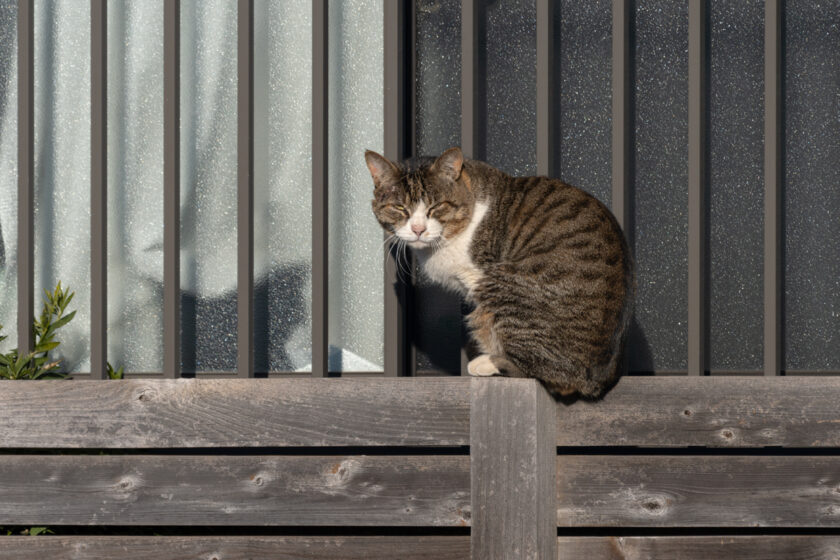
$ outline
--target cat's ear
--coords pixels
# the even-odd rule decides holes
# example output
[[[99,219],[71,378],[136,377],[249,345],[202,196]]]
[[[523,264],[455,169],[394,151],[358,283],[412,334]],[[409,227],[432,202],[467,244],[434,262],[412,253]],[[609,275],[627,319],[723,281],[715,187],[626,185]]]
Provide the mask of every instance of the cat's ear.
[[[378,188],[383,185],[393,184],[399,182],[400,172],[397,166],[390,161],[379,154],[370,150],[365,150],[365,159],[369,170],[373,179],[375,187]]]
[[[463,154],[460,147],[454,147],[447,150],[439,156],[433,165],[434,169],[446,176],[452,180],[456,180],[460,177],[464,159]]]

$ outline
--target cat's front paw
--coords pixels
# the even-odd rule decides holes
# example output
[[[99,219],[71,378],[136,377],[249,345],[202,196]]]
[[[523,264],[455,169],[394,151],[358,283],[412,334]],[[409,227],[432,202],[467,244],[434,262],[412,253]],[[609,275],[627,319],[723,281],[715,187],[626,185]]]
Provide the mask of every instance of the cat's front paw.
[[[470,361],[467,366],[468,373],[473,376],[488,376],[497,375],[501,373],[492,361],[490,355],[486,354],[483,354]]]

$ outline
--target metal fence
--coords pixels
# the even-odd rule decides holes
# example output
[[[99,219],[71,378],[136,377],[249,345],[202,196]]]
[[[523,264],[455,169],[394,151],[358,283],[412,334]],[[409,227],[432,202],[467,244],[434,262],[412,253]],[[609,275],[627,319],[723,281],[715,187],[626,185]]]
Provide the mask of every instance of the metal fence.
[[[709,372],[708,178],[709,8],[706,0],[690,0],[688,26],[688,369],[690,376]],[[764,324],[763,375],[779,375],[784,371],[782,329],[783,295],[782,114],[782,0],[765,1],[764,79]],[[327,180],[328,106],[328,1],[313,0],[312,186],[312,376],[328,376],[328,212]],[[238,260],[238,342],[237,377],[254,377],[253,168],[254,0],[238,0]],[[106,0],[91,0],[91,292],[91,378],[104,377],[107,342],[106,82]],[[179,1],[166,0],[164,24],[164,377],[180,377],[179,164]],[[34,0],[18,1],[19,175],[18,335],[20,348],[31,348],[34,289]],[[634,2],[612,0],[612,210],[632,238],[634,175],[634,71],[633,66]],[[385,156],[398,159],[415,154],[415,69],[416,1],[402,0],[384,2],[385,113],[384,118]],[[479,0],[464,0],[461,5],[461,144],[468,157],[484,158],[487,124],[484,120],[486,55],[481,42],[486,38],[484,3]],[[536,0],[537,28],[537,172],[551,175],[557,171],[557,132],[550,124],[559,101],[551,75],[559,71],[554,62],[556,4],[550,0]],[[409,325],[413,289],[398,277],[393,257],[386,256],[384,275],[385,292],[384,375],[409,375],[416,372],[416,351]]]

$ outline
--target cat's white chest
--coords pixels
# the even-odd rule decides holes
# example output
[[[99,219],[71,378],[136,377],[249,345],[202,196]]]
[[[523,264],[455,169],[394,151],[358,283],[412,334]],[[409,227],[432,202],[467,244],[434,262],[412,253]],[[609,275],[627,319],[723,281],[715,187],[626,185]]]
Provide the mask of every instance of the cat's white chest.
[[[468,297],[481,279],[482,275],[479,269],[473,262],[470,254],[470,250],[475,232],[488,210],[488,204],[484,202],[477,202],[470,222],[463,232],[448,242],[445,246],[433,251],[418,251],[418,260],[428,278]]]

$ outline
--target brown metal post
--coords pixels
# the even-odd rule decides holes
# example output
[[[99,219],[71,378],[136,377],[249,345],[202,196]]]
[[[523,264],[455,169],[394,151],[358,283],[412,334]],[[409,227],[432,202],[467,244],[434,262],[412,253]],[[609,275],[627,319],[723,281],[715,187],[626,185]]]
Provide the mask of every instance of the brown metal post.
[[[32,331],[34,290],[34,0],[19,0],[18,5],[18,199],[18,316],[17,321],[18,347],[21,352],[29,352],[34,346],[34,336]]]
[[[765,189],[764,230],[764,374],[768,376],[780,375],[783,368],[783,337],[782,326],[783,298],[782,225],[782,205],[781,192],[783,176],[782,128],[784,123],[782,115],[782,51],[781,0],[765,0],[765,111],[764,174]]]
[[[555,154],[555,139],[552,129],[554,114],[559,108],[558,103],[553,94],[552,88],[556,73],[554,51],[555,40],[554,15],[555,3],[551,0],[537,0],[536,8],[537,12],[536,24],[537,58],[537,174],[551,176],[555,174],[559,158]]]
[[[254,8],[253,0],[238,0],[238,46],[237,65],[238,69],[237,110],[238,195],[237,210],[237,353],[237,377],[254,377],[254,323],[253,319],[254,251],[254,237],[253,216],[254,212],[253,155],[253,116],[254,66],[253,62]]]
[[[707,271],[705,254],[706,248],[706,192],[707,188],[706,157],[706,85],[707,81],[706,60],[706,29],[707,5],[705,0],[689,0],[688,85],[688,248],[688,375],[704,375],[708,368],[706,275]]]
[[[180,49],[180,0],[167,0],[164,4],[164,376],[168,378],[179,378],[181,369],[180,346],[181,342],[180,329],[180,127],[180,67],[179,63]]]
[[[92,379],[102,379],[106,378],[107,348],[107,81],[107,4],[105,0],[91,0],[91,367],[90,375]]]
[[[312,291],[312,377],[324,377],[328,375],[328,0],[313,0],[313,40],[312,139]]]

